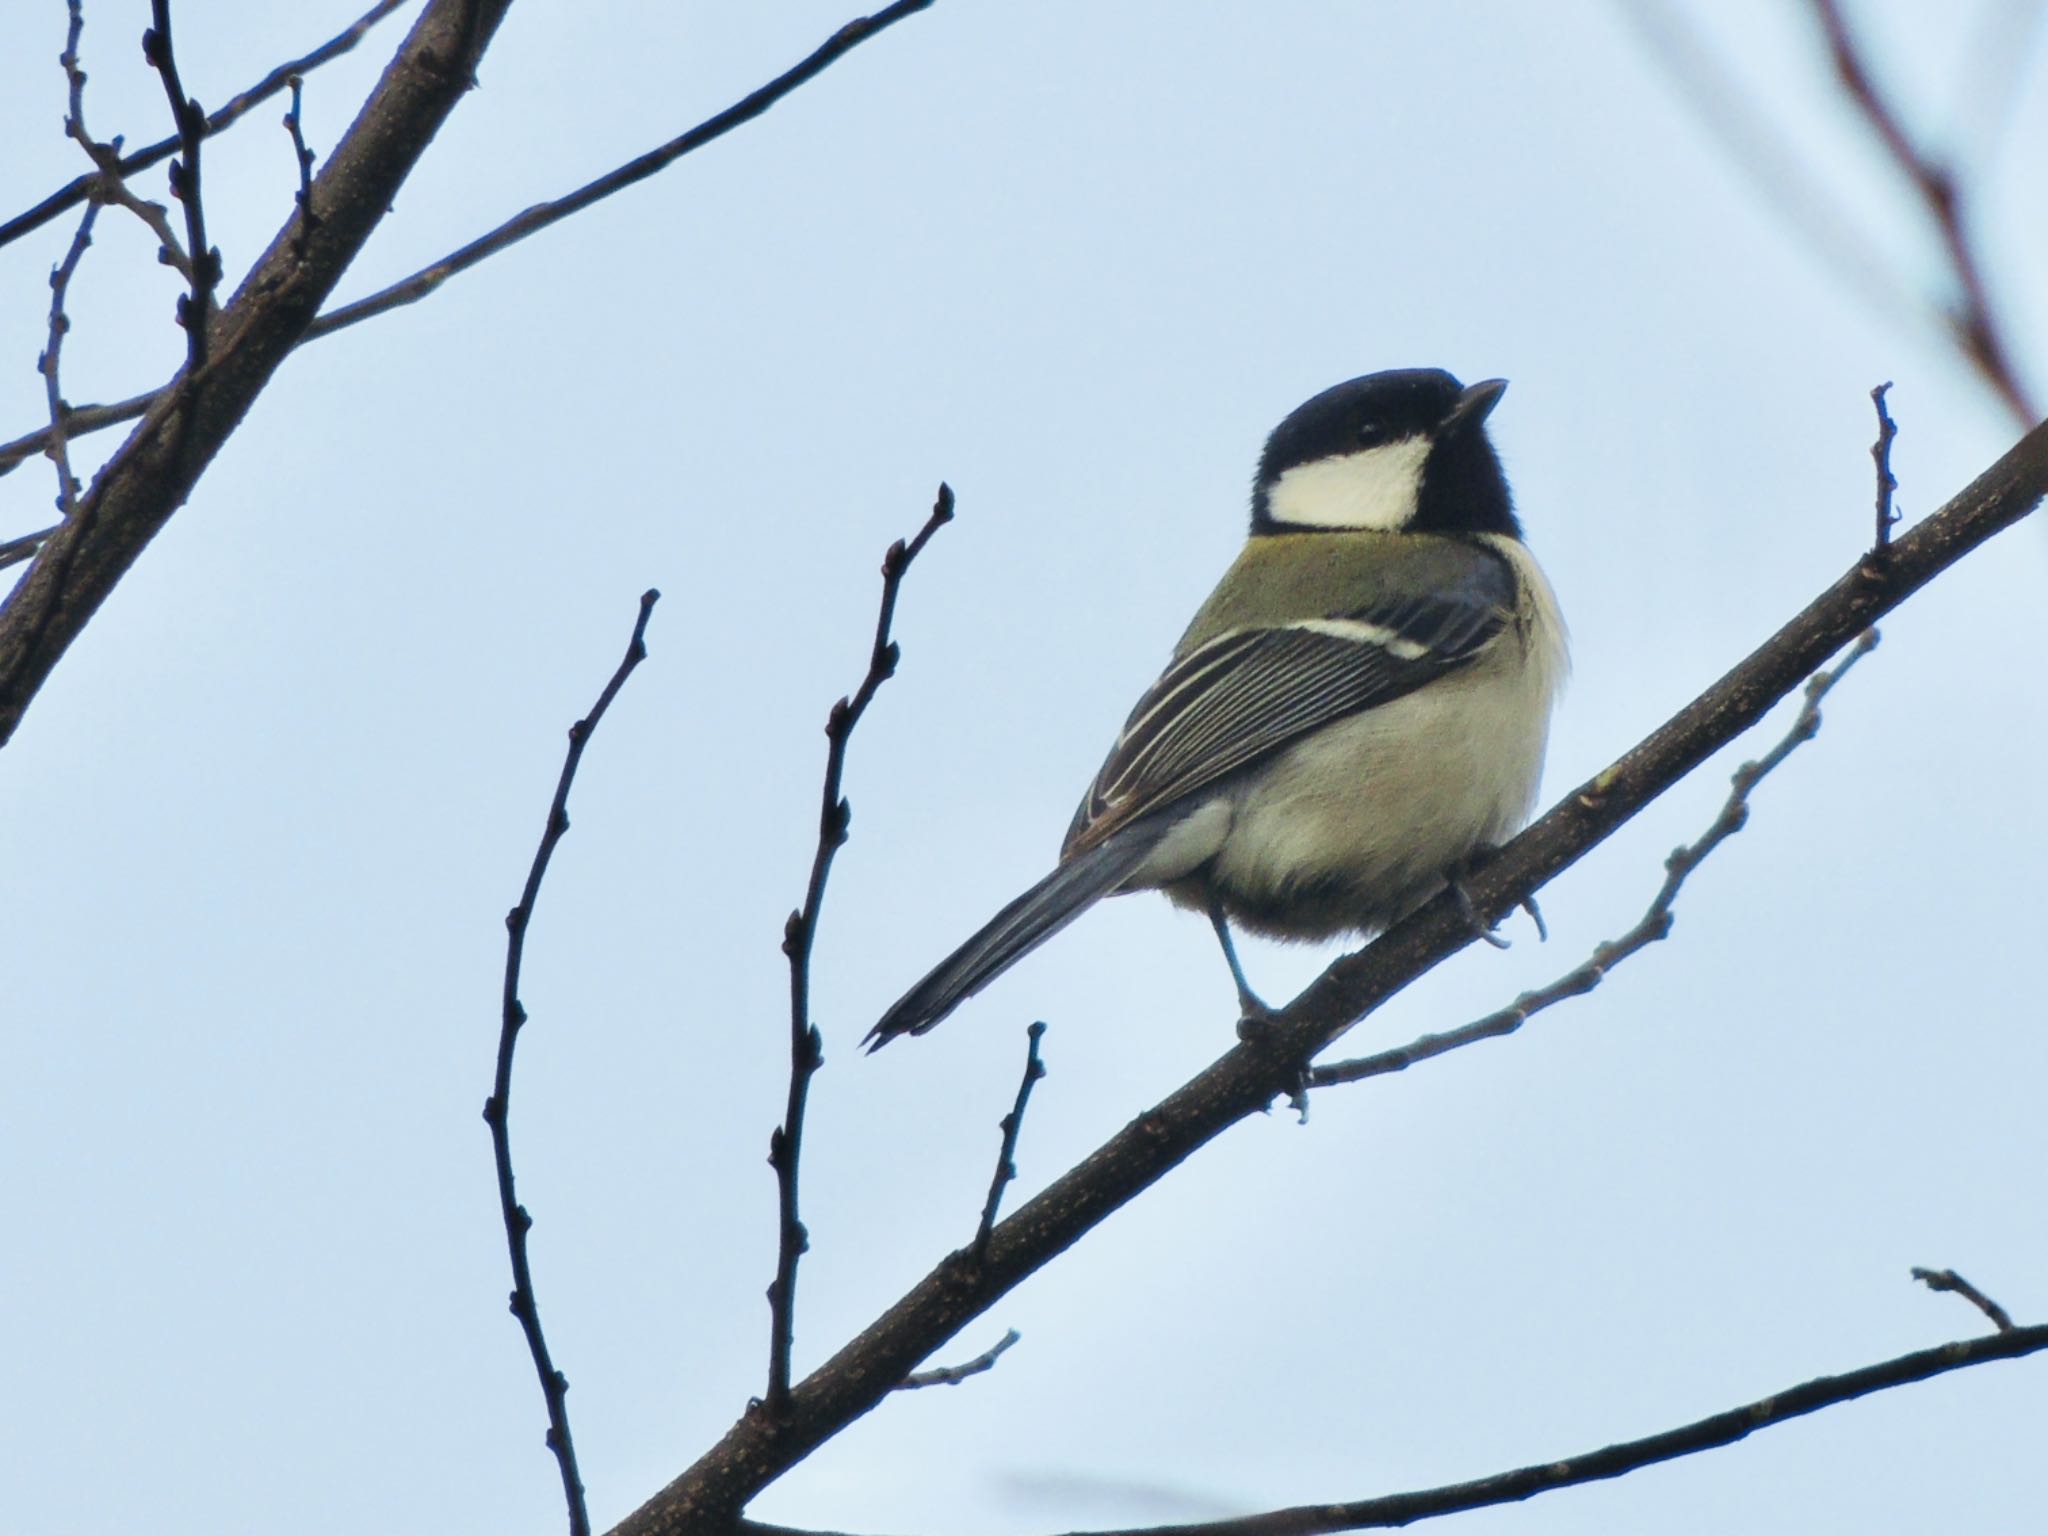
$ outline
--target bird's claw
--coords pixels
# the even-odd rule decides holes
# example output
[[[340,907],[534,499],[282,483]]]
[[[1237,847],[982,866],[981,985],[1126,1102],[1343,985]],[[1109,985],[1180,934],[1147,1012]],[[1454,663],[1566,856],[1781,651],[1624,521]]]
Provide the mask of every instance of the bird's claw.
[[[1511,948],[1511,941],[1499,935],[1482,918],[1461,881],[1454,877],[1447,882],[1455,904],[1460,915],[1474,935],[1497,949],[1504,950]]]

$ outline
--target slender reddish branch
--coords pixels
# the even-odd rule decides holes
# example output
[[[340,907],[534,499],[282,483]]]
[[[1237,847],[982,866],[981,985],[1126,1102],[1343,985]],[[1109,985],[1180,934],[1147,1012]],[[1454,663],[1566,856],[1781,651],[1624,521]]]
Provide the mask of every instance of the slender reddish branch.
[[[2041,420],[2039,411],[2021,382],[1992,303],[1965,211],[1963,190],[1952,168],[1913,140],[1901,116],[1879,86],[1837,0],[1810,0],[1843,90],[1924,205],[1941,240],[1957,290],[1957,303],[1948,319],[1960,348],[2024,428]]]

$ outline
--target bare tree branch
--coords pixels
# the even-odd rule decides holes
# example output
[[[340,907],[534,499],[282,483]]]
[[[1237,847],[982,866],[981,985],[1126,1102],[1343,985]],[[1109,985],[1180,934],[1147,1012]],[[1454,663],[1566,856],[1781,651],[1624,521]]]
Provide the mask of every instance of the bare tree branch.
[[[1823,32],[1841,87],[1925,206],[1942,242],[1957,290],[1957,305],[1948,318],[1960,348],[2024,428],[2037,422],[2041,415],[2018,376],[1993,307],[1963,207],[1964,195],[1953,169],[1916,142],[1879,86],[1849,27],[1838,0],[1808,0]]]
[[[1782,141],[1782,134],[1754,108],[1748,91],[1722,64],[1670,0],[1622,0],[1617,9],[1695,112],[1778,214],[1880,312],[1920,314],[1928,308],[1870,253],[1874,243],[1860,232],[1826,185]],[[1835,0],[1807,0],[1824,34],[1833,65],[1846,93],[1933,216],[1960,299],[1954,310],[1936,307],[1943,332],[2026,428],[2040,419],[2014,368],[1982,274],[1954,173],[1938,157],[1916,144],[1878,87]],[[2009,87],[1995,84],[1990,96],[2009,95]]]
[[[296,249],[303,253],[306,240],[318,220],[313,208],[311,171],[317,157],[306,145],[302,130],[303,78],[294,74],[289,80],[290,105],[282,120],[292,143],[298,172],[298,189],[295,199],[300,215],[300,225],[296,240]]]
[[[509,1307],[521,1326],[544,1396],[549,1421],[546,1442],[558,1461],[573,1536],[588,1536],[590,1523],[566,1408],[567,1378],[554,1364],[542,1327],[526,1244],[534,1220],[516,1195],[509,1129],[512,1068],[518,1034],[529,1018],[518,993],[525,940],[553,851],[568,829],[567,800],[586,744],[631,673],[646,656],[645,632],[659,592],[651,589],[643,594],[626,652],[589,713],[570,726],[568,747],[541,838],[518,903],[507,913],[508,942],[501,1003],[501,1029],[492,1091],[482,1112],[491,1134],[501,1213],[514,1280]]]
[[[913,1373],[897,1384],[895,1390],[915,1390],[942,1385],[956,1385],[991,1369],[1003,1353],[1020,1341],[1021,1335],[1014,1329],[1009,1329],[997,1343],[984,1353],[956,1366],[934,1368]]]
[[[151,0],[153,25],[143,33],[144,57],[160,75],[181,141],[182,157],[169,163],[169,185],[172,194],[185,208],[188,253],[191,263],[189,296],[178,307],[178,322],[188,331],[188,371],[195,374],[204,368],[208,357],[208,337],[213,315],[214,291],[221,277],[221,255],[206,240],[201,179],[201,146],[205,133],[206,117],[198,102],[186,94],[176,65],[169,0]]]
[[[850,51],[907,16],[929,8],[935,0],[898,0],[875,14],[850,21],[803,61],[725,110],[675,138],[558,199],[533,205],[488,233],[400,281],[321,316],[309,330],[308,339],[320,337],[429,296],[447,280],[520,241],[649,176],[760,115]]]
[[[65,257],[49,278],[52,292],[46,348],[38,359],[38,370],[43,374],[50,421],[48,454],[56,468],[60,489],[56,504],[65,518],[75,515],[79,486],[71,471],[66,434],[67,407],[61,397],[60,366],[62,344],[70,325],[65,306],[71,281],[88,247],[100,204],[89,202]]]
[[[810,1080],[823,1063],[822,1036],[810,1016],[810,966],[822,902],[835,853],[847,841],[851,809],[841,790],[846,751],[852,733],[882,685],[893,675],[901,654],[890,633],[901,582],[919,553],[954,514],[954,493],[942,482],[928,520],[908,544],[898,539],[888,548],[882,566],[883,586],[867,671],[855,693],[834,703],[827,722],[828,755],[822,788],[818,838],[803,905],[787,918],[783,947],[789,963],[791,990],[791,1069],[784,1121],[771,1135],[769,1163],[777,1175],[779,1220],[778,1263],[769,1291],[771,1319],[767,1405],[769,1413],[781,1413],[788,1406],[797,1268],[809,1241],[799,1213],[799,1177],[804,1117]]]
[[[52,526],[0,542],[0,569],[4,569],[32,558],[50,534],[54,533],[58,525]]]
[[[221,133],[254,106],[285,89],[291,76],[302,76],[351,50],[370,29],[408,0],[380,0],[346,30],[316,49],[273,70],[205,119],[206,136]],[[0,224],[0,247],[4,247],[88,199],[98,177],[82,174],[26,211]],[[156,164],[178,151],[183,138],[175,134],[115,161],[112,170],[122,179]]]
[[[1242,1042],[1181,1088],[1148,1110],[996,1227],[983,1264],[964,1249],[947,1256],[875,1322],[793,1389],[786,1414],[751,1407],[713,1448],[615,1528],[617,1536],[729,1531],[748,1500],[850,1422],[872,1409],[900,1381],[976,1316],[1201,1147],[1290,1090],[1309,1061],[1382,1002],[1473,940],[1472,928],[1443,895],[1364,949],[1337,960],[1254,1041]],[[2030,512],[2048,491],[2048,424],[2035,429],[1946,506],[1895,541],[1884,559],[1863,558],[1747,658],[1604,772],[1572,793],[1466,880],[1467,896],[1483,917],[1496,918],[1591,850],[1648,803],[1749,726],[1837,650],[1959,559]]]
[[[1878,420],[1878,435],[1870,450],[1875,469],[1876,482],[1874,550],[1881,551],[1888,547],[1892,530],[1902,519],[1894,509],[1893,500],[1898,484],[1891,467],[1891,448],[1898,429],[1887,408],[1886,396],[1893,385],[1888,381],[1871,389],[1870,395]]]
[[[935,0],[902,0],[880,12],[848,23],[798,65],[700,125],[562,198],[531,207],[485,235],[384,289],[317,317],[299,341],[310,341],[429,296],[448,278],[475,265],[526,237],[660,170],[758,116],[848,52],[906,16],[929,7]],[[76,407],[69,418],[73,437],[142,416],[162,393],[151,391],[113,404]],[[49,429],[42,427],[0,446],[0,475],[46,448]],[[160,238],[168,237],[180,264],[184,258],[158,204],[144,204],[129,194],[126,200],[139,211],[155,209]]]
[[[2015,1326],[2009,1312],[1953,1269],[1936,1270],[1915,1266],[1910,1271],[1912,1278],[1925,1284],[1931,1290],[1939,1292],[1953,1292],[1962,1296],[1974,1306],[2002,1333],[2013,1331]]]
[[[977,1264],[985,1259],[1005,1187],[1017,1177],[1015,1155],[1024,1116],[1033,1087],[1047,1072],[1041,1056],[1041,1043],[1047,1027],[1043,1021],[1036,1021],[1027,1028],[1027,1060],[1011,1111],[1000,1121],[1001,1137],[998,1159],[972,1248]]]
[[[300,343],[330,334],[377,315],[419,301],[436,291],[445,280],[593,203],[660,170],[758,116],[841,57],[906,16],[928,8],[935,0],[901,0],[878,13],[851,21],[796,66],[700,125],[558,200],[535,205],[485,235],[392,285],[316,318],[298,339]],[[164,392],[156,389],[115,403],[78,406],[67,417],[72,438],[144,416]],[[0,446],[0,475],[46,449],[49,429],[42,426]],[[184,258],[158,204],[144,204],[129,193],[126,200],[140,212],[154,208],[160,240],[167,236],[181,263]],[[5,742],[4,717],[0,717],[0,742]]]
[[[1475,1042],[1512,1035],[1536,1015],[1561,1002],[1593,991],[1620,962],[1668,936],[1674,924],[1674,902],[1687,879],[1721,843],[1747,825],[1751,791],[1795,750],[1819,732],[1821,700],[1878,641],[1877,630],[1865,630],[1834,670],[1817,673],[1807,681],[1805,702],[1784,737],[1760,760],[1745,763],[1732,775],[1732,790],[1713,822],[1695,843],[1678,848],[1666,859],[1664,882],[1638,923],[1620,937],[1600,944],[1586,961],[1545,986],[1522,994],[1508,1007],[1454,1030],[1426,1035],[1408,1044],[1361,1058],[1313,1067],[1306,1076],[1309,1088],[1336,1086],[1394,1073]]]
[[[1073,1536],[1323,1536],[1327,1533],[1400,1527],[1428,1519],[1525,1500],[1541,1493],[1616,1478],[1652,1465],[1736,1443],[1753,1433],[1862,1397],[1996,1360],[2015,1359],[2048,1350],[2048,1325],[2006,1331],[1936,1346],[1839,1375],[1819,1377],[1736,1408],[1642,1438],[1461,1483],[1353,1501],[1296,1506],[1232,1519],[1069,1533]],[[741,1520],[736,1527],[741,1536],[829,1536],[823,1533]]]
[[[194,269],[161,204],[140,198],[127,187],[120,168],[120,137],[104,143],[95,139],[85,125],[83,96],[87,78],[81,59],[83,16],[82,0],[67,0],[68,22],[66,46],[59,60],[67,78],[67,114],[64,121],[65,134],[79,144],[96,167],[96,174],[85,179],[92,202],[117,204],[135,214],[158,237],[160,260],[190,280]]]
[[[396,199],[396,192],[472,79],[476,51],[488,43],[511,0],[431,0],[314,184],[325,216],[301,258],[288,234],[297,212],[253,268],[210,332],[208,366],[182,372],[96,478],[75,516],[49,537],[33,567],[0,607],[0,744],[11,738],[29,704],[73,640],[175,510],[300,338],[333,286]]]
[[[160,392],[153,390],[112,404],[96,404],[67,407],[66,425],[67,437],[73,438],[141,417],[156,400]],[[51,429],[45,425],[0,446],[0,475],[4,475],[22,463],[45,452],[51,440]]]

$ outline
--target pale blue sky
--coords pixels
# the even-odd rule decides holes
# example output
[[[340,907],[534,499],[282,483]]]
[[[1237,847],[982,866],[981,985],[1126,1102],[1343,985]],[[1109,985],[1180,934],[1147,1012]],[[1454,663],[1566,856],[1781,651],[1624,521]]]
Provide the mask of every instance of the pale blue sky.
[[[1847,566],[1870,535],[1869,386],[1894,378],[1902,509],[1926,514],[2011,442],[2014,427],[1918,314],[1874,308],[1775,211],[1676,95],[1616,3],[940,4],[724,142],[392,315],[297,356],[56,674],[0,762],[0,1338],[0,1484],[20,1534],[560,1530],[539,1396],[512,1320],[484,1126],[504,932],[573,720],[613,666],[644,586],[664,589],[641,670],[591,748],[530,944],[514,1129],[543,1303],[601,1527],[681,1470],[761,1388],[775,1198],[764,1156],[787,1065],[781,926],[808,866],[826,706],[859,679],[885,544],[917,527],[942,476],[961,500],[900,604],[904,664],[853,745],[854,831],[829,897],[815,980],[828,1057],[810,1120],[797,1368],[813,1367],[972,1229],[1032,1017],[1052,1023],[1014,1196],[1027,1195],[1230,1043],[1231,991],[1205,926],[1150,897],[1106,904],[927,1038],[861,1059],[858,1036],[954,939],[1041,872],[1117,724],[1236,545],[1262,435],[1301,398],[1356,372],[1418,364],[1513,380],[1494,430],[1576,644],[1545,786],[1552,799],[1631,745]],[[2028,1321],[2048,1315],[2036,879],[2048,710],[2033,672],[2048,534],[2025,525],[1910,604],[1682,902],[1674,937],[1527,1033],[1237,1129],[965,1332],[948,1358],[1024,1334],[992,1375],[886,1404],[756,1503],[764,1519],[939,1535],[1185,1518],[1430,1485],[1642,1435],[1819,1375],[1979,1330],[1974,1312],[1909,1283],[1908,1265],[1955,1265]],[[521,6],[344,292],[363,293],[705,117],[808,52],[847,12],[785,4]],[[1778,1429],[1732,1450],[1444,1525],[1459,1533],[2020,1530],[2047,1504],[2039,1362],[1987,1367]],[[1630,925],[1766,726],[1549,890],[1550,944],[1466,952],[1353,1035],[1365,1050],[1484,1013]],[[1935,248],[1837,100],[1798,5],[1684,6],[1905,292],[1936,284]],[[75,288],[64,383],[77,403],[156,384],[183,350],[146,233],[110,210]],[[1988,264],[2037,389],[2048,383],[2041,37],[1979,194]],[[19,7],[0,57],[0,213],[80,168],[61,135],[63,6]],[[207,106],[350,20],[356,4],[220,4],[179,16],[185,80]],[[1856,6],[1918,123],[1977,142],[1965,13],[1894,2]],[[238,277],[289,206],[291,150],[268,107],[205,155],[211,233]],[[69,220],[0,252],[0,434],[36,424],[43,306]],[[163,131],[138,0],[90,0],[88,122],[137,142]],[[308,81],[307,139],[329,150],[398,33]],[[44,521],[53,481],[40,463],[0,480],[0,536]],[[1329,954],[1252,945],[1251,975],[1283,997]]]

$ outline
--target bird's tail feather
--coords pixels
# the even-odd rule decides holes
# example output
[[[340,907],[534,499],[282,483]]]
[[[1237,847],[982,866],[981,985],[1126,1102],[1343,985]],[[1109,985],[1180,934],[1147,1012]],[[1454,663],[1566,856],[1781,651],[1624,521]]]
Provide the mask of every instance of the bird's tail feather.
[[[921,1034],[1113,890],[1143,864],[1172,826],[1168,818],[1148,818],[1119,830],[1094,847],[1067,860],[997,914],[889,1009],[864,1041],[871,1052],[900,1034]]]

